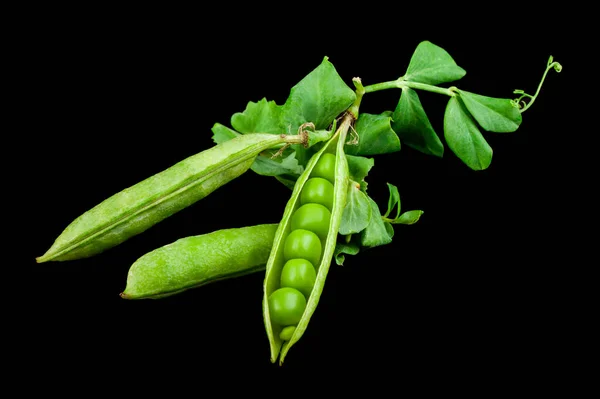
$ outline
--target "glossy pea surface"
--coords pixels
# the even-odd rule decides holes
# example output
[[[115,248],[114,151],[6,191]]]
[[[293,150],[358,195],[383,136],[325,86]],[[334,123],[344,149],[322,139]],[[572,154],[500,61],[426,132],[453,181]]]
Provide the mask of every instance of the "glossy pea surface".
[[[300,203],[303,205],[309,203],[315,203],[323,205],[331,211],[333,206],[334,188],[333,184],[329,181],[320,177],[314,177],[307,180],[302,190],[300,197]]]
[[[311,172],[311,177],[320,177],[325,179],[332,183],[335,183],[335,168],[336,158],[334,154],[328,153],[324,153],[320,158]]]
[[[306,307],[306,299],[302,293],[296,289],[288,287],[284,287],[275,291],[270,295],[268,300],[270,309],[271,318],[276,324],[284,326],[294,325],[298,323],[300,320]]]
[[[302,229],[314,232],[319,238],[323,239],[327,238],[331,216],[331,212],[323,205],[314,203],[309,203],[303,205],[296,210],[292,216],[291,221],[291,226],[292,230]]]
[[[322,246],[319,237],[314,232],[302,229],[298,229],[291,232],[285,240],[284,247],[284,257],[286,261],[292,259],[299,258],[306,259],[314,265],[318,265],[321,257]]]
[[[279,336],[282,341],[289,341],[291,338],[296,329],[296,327],[294,326],[288,326],[284,328],[283,328],[280,333]]]
[[[307,259],[296,258],[298,259],[291,259],[286,262],[282,270],[281,279],[281,286],[294,288],[300,291],[307,298],[309,297],[316,280],[316,271],[314,266]]]

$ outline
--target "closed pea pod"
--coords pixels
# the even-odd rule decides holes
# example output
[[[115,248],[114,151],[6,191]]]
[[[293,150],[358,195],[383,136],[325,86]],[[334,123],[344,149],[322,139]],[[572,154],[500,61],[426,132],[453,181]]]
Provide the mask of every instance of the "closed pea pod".
[[[290,348],[302,337],[315,310],[322,292],[337,241],[338,231],[346,201],[349,177],[348,166],[344,151],[346,135],[354,119],[350,114],[346,114],[334,135],[309,161],[304,172],[297,180],[276,232],[271,253],[267,263],[263,291],[263,316],[267,334],[270,344],[271,362],[275,362],[278,358],[281,365]],[[307,204],[320,206],[329,211],[324,205],[307,201],[303,204],[300,197],[307,180],[317,177],[329,180],[333,185],[333,196],[327,225],[312,222],[307,224],[298,219],[303,212],[297,212]],[[271,306],[274,297],[279,296],[282,290],[289,293],[291,289],[306,297],[306,304],[301,317],[297,323],[281,323],[282,316],[279,309]],[[291,256],[295,259],[303,259],[310,262],[314,267],[316,276],[311,291],[307,290],[307,282],[300,278],[298,283],[291,283],[292,287],[284,285],[292,280],[286,267]],[[316,245],[305,250],[299,249],[290,255],[290,243],[299,232],[309,231],[314,227],[321,233],[325,228],[326,234],[320,237],[321,249]],[[311,232],[316,237],[318,232]]]
[[[249,169],[260,152],[283,143],[306,143],[305,135],[278,135],[262,133],[241,135],[194,155],[110,197],[77,218],[62,232],[48,251],[42,256],[36,258],[37,262],[73,260],[93,256],[123,242],[133,236],[142,232],[168,217],[203,198],[230,181],[238,177]]]
[[[175,294],[213,282],[264,270],[272,246],[277,224],[264,224],[249,227],[225,229],[201,235],[182,238],[172,243],[156,249],[142,256],[132,264],[127,276],[126,288],[121,294],[122,298],[128,299],[161,298]]]

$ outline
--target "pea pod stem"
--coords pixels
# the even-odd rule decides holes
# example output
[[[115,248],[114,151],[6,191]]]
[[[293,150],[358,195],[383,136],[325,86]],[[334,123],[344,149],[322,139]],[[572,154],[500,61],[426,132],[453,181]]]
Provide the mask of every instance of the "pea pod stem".
[[[278,135],[259,133],[242,135],[196,154],[110,197],[77,218],[62,232],[48,251],[36,259],[38,263],[50,261],[62,261],[90,257],[117,245],[146,230],[159,222],[203,198],[230,181],[238,177],[249,169],[259,153],[278,144],[286,143],[303,144],[307,142],[307,132],[296,135]]]

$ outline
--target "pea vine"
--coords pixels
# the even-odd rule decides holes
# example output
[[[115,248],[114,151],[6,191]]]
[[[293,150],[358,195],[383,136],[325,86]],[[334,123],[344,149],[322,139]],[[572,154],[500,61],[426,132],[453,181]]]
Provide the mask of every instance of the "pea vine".
[[[444,144],[432,125],[418,95],[419,90],[449,96],[443,119],[443,137],[448,148],[468,167],[474,170],[485,170],[492,162],[492,149],[481,132],[507,133],[516,131],[522,122],[522,113],[529,109],[539,94],[547,73],[552,69],[559,73],[563,67],[551,57],[536,91],[532,96],[521,89],[513,91],[520,97],[513,99],[489,97],[454,87],[443,87],[439,85],[460,80],[466,73],[443,48],[424,40],[417,46],[404,75],[393,81],[364,85],[359,77],[353,79],[354,91],[345,83],[327,57],[311,72],[293,87],[285,103],[280,105],[264,98],[257,102],[249,102],[243,112],[235,113],[231,118],[231,128],[217,122],[212,129],[214,142],[218,144],[242,134],[262,133],[283,134],[295,131],[310,131],[310,145],[293,144],[264,151],[250,167],[256,174],[273,177],[291,189],[311,157],[334,132],[337,119],[347,111],[356,119],[350,137],[345,146],[350,172],[351,182],[339,232],[342,237],[335,250],[336,264],[343,265],[346,255],[356,255],[363,248],[369,248],[391,243],[394,233],[393,224],[410,225],[416,223],[423,213],[420,209],[402,212],[398,188],[388,182],[389,198],[386,211],[382,214],[377,203],[368,195],[366,178],[374,163],[372,156],[400,151],[402,143],[427,155],[444,156]],[[394,109],[375,114],[360,112],[360,105],[367,93],[400,88],[400,97]]]

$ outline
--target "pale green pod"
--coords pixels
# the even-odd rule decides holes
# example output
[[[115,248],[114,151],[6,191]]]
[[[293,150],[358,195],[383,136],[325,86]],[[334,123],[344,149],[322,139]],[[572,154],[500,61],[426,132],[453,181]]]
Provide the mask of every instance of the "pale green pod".
[[[183,238],[145,254],[133,263],[127,275],[126,289],[119,295],[126,299],[162,298],[213,282],[264,270],[272,246],[277,224],[263,224],[249,227],[224,229],[206,234]]]
[[[321,295],[333,256],[343,212],[346,202],[349,180],[349,173],[347,160],[344,151],[344,147],[347,132],[354,118],[348,113],[330,141],[325,144],[309,161],[305,170],[295,183],[291,196],[288,202],[274,238],[273,245],[266,267],[263,291],[263,318],[270,345],[271,360],[274,364],[278,358],[281,366],[290,348],[302,337],[317,306]],[[269,296],[280,287],[280,279],[284,263],[284,241],[291,231],[291,217],[295,210],[300,207],[300,194],[314,167],[321,156],[327,152],[336,154],[334,193],[330,223],[328,233],[323,245],[322,259],[316,269],[317,273],[316,280],[301,319],[294,329],[290,328],[282,334],[285,328],[272,323],[268,303]],[[283,341],[280,336],[290,339]]]
[[[110,197],[77,218],[62,232],[51,247],[43,256],[36,258],[37,262],[62,261],[90,257],[119,244],[181,210],[191,205],[248,170],[259,153],[278,144],[294,142],[298,143],[304,140],[302,136],[277,135],[262,133],[241,135],[196,154]]]

